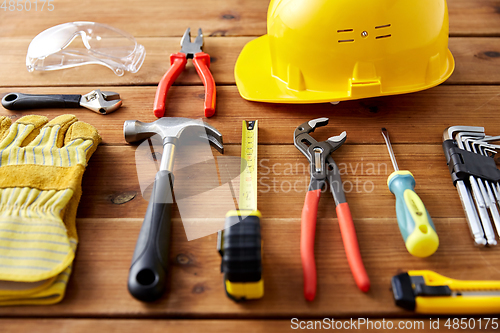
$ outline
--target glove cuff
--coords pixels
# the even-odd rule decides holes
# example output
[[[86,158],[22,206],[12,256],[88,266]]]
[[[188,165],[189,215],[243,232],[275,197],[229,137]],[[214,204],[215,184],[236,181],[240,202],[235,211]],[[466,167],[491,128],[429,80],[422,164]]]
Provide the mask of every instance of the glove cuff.
[[[70,265],[74,257],[74,251],[72,247],[76,248],[77,240],[69,237],[62,218],[65,208],[75,192],[71,189],[42,191],[34,188],[22,187],[0,189],[0,267],[5,268],[0,270],[0,280],[27,282],[39,281],[50,278],[58,274]]]
[[[0,167],[0,188],[28,187],[43,190],[58,190],[71,189],[75,192],[79,190],[81,186],[82,178],[85,168],[83,165],[78,164],[71,167],[61,167],[46,165],[25,164],[27,165],[8,165]]]

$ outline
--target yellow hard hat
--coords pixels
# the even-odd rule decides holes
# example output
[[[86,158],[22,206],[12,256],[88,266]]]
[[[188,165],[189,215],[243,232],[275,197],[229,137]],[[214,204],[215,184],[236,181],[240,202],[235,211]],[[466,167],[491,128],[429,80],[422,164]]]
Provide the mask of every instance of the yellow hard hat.
[[[254,101],[286,103],[314,103],[338,101],[413,92],[430,88],[444,82],[454,71],[454,59],[448,48],[448,34],[449,28],[447,4],[444,0],[271,0],[268,11],[267,24],[267,34],[249,42],[242,51],[235,65],[235,79],[242,98]]]

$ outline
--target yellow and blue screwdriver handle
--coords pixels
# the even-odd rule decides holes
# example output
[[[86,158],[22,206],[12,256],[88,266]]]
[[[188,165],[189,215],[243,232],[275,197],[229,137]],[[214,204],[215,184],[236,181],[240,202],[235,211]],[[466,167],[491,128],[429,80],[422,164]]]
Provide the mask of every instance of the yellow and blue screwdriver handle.
[[[392,286],[393,294],[396,305],[408,310],[423,314],[471,315],[478,314],[496,314],[500,313],[500,281],[468,281],[451,279],[429,270],[414,270],[394,276],[392,279]]]
[[[439,239],[431,218],[419,196],[414,192],[415,184],[415,180],[410,171],[394,171],[389,177],[387,182],[389,189],[396,197],[396,209],[397,219],[400,231],[405,242],[405,245],[409,253],[417,257],[427,257],[433,254],[439,246]]]
[[[229,298],[235,301],[241,301],[261,298],[264,294],[264,285],[262,275],[262,245],[260,227],[261,214],[257,209],[257,141],[258,121],[243,121],[240,178],[239,209],[230,211],[226,214],[225,229],[219,232],[218,239],[218,250],[222,258],[221,270],[224,274],[224,287]]]

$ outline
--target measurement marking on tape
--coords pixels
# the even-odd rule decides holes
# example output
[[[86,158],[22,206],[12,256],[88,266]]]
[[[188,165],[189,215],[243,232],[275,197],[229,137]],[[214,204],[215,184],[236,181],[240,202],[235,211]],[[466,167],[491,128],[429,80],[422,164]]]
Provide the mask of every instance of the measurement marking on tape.
[[[241,165],[240,187],[239,206],[240,210],[257,210],[257,169],[256,165],[257,155],[257,143],[256,141],[258,132],[258,120],[253,121],[243,121],[242,128],[243,135],[242,136]]]

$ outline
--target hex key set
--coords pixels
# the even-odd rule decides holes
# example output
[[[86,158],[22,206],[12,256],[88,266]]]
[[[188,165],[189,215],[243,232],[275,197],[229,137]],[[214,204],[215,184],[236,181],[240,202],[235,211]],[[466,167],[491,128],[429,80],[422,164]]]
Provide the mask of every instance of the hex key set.
[[[497,245],[493,224],[494,224],[498,235],[500,235],[500,216],[499,212],[500,200],[500,171],[497,167],[494,158],[500,146],[492,143],[500,140],[500,136],[486,136],[484,127],[462,126],[453,126],[446,129],[443,134],[443,148],[451,176],[459,194],[475,244],[479,246],[492,245]]]

